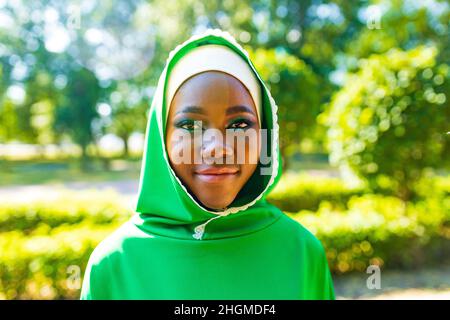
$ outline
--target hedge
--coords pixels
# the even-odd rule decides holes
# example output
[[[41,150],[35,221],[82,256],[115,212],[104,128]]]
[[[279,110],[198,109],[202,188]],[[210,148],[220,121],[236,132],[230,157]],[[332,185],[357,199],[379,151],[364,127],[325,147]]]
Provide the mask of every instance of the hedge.
[[[267,200],[278,207],[282,210],[288,212],[297,212],[301,210],[307,210],[316,211],[319,207],[322,201],[327,201],[337,209],[347,209],[347,203],[350,198],[354,196],[360,196],[372,191],[363,186],[357,186],[353,187],[349,186],[340,178],[330,177],[314,176],[307,174],[290,173],[284,175],[273,191],[268,195]],[[431,176],[423,178],[417,185],[418,197],[416,200],[425,199],[431,196],[440,196],[444,197],[450,195],[450,176]],[[387,195],[390,190],[386,190]]]
[[[300,210],[317,210],[322,201],[329,201],[337,206],[344,207],[347,202],[352,196],[361,195],[367,191],[361,187],[347,187],[341,179],[330,177],[318,177],[305,174],[287,174],[282,177],[279,183],[267,198],[268,201],[284,211],[291,212],[296,212]]]
[[[450,262],[450,197],[433,197],[413,203],[406,203],[398,198],[370,194],[359,197],[352,197],[347,204],[349,210],[343,211],[335,210],[329,202],[323,202],[317,212],[303,210],[295,214],[288,214],[306,227],[320,239],[326,250],[331,270],[335,273],[340,274],[352,271],[364,271],[371,263],[390,269],[406,269],[417,268],[427,265],[440,264]]]
[[[91,253],[97,244],[131,216],[132,212],[130,208],[126,207],[115,192],[85,191],[83,192],[63,192],[56,198],[41,199],[36,201],[26,202],[15,200],[3,201],[0,205],[0,299],[77,299],[80,293],[79,289],[75,289],[67,281],[73,281],[70,275],[78,271],[83,275],[86,264]]]
[[[99,242],[120,225],[116,223],[105,225],[94,225],[84,222],[76,225],[63,225],[53,229],[48,233],[43,230],[36,230],[32,236],[26,235],[19,231],[12,231],[0,234],[0,284],[0,299],[78,299],[80,292],[79,288],[75,288],[70,282],[71,267],[75,266],[80,272],[79,276],[83,275],[89,256]]]
[[[38,226],[43,224],[51,228],[57,227],[62,224],[75,224],[87,220],[97,224],[106,224],[118,219],[122,219],[126,216],[131,215],[132,211],[121,202],[115,192],[111,191],[95,191],[73,192],[67,191],[59,194],[56,199],[48,198],[30,202],[25,202],[14,200],[4,201],[0,202],[0,232],[16,230],[20,230],[25,233],[28,233]]]
[[[96,245],[129,217],[132,212],[119,202],[117,196],[82,193],[76,192],[71,198],[69,194],[53,201],[44,200],[22,205],[11,201],[0,204],[0,299],[77,299],[80,293],[79,289],[70,287],[68,269],[74,265],[83,274],[89,256]],[[444,263],[450,259],[450,197],[443,191],[412,203],[406,203],[397,198],[372,194],[350,196],[343,207],[336,206],[332,201],[323,200],[319,204],[317,210],[302,210],[286,213],[304,225],[320,239],[325,247],[332,272],[338,274],[364,270],[370,264],[377,264],[387,269],[421,267],[426,265]]]

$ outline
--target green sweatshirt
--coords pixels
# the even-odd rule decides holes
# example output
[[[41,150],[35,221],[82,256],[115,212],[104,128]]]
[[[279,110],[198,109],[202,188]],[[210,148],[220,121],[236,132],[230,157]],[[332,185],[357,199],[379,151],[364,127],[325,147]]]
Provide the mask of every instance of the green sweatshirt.
[[[81,299],[334,299],[334,290],[324,250],[319,240],[300,224],[266,201],[266,196],[279,180],[281,173],[280,155],[278,141],[277,107],[269,91],[251,62],[246,51],[227,33],[214,29],[186,41],[171,52],[162,73],[149,111],[136,212],[134,216],[98,245],[90,256],[83,280]],[[187,191],[169,164],[164,138],[166,108],[164,94],[167,83],[167,77],[179,58],[195,47],[204,44],[218,44],[227,46],[234,50],[251,66],[262,86],[263,115],[262,128],[271,129],[266,152],[272,159],[268,164],[261,164],[230,206],[220,215],[205,208]],[[268,174],[258,174],[264,168]]]

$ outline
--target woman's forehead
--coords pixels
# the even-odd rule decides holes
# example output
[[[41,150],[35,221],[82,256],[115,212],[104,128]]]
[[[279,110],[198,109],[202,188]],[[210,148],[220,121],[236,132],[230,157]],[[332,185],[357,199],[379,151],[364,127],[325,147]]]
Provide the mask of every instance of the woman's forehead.
[[[231,75],[224,72],[218,71],[207,71],[195,75],[186,80],[180,87],[177,93],[181,91],[198,89],[199,90],[214,88],[221,89],[215,91],[226,91],[226,89],[236,91],[244,90],[249,96],[248,90],[245,87],[240,80]]]
[[[175,111],[186,106],[193,106],[206,107],[213,104],[217,107],[221,105],[225,107],[233,105],[246,105],[256,112],[252,97],[245,86],[237,79],[230,75],[220,71],[209,71],[200,73],[189,78],[179,88],[172,101],[171,108],[175,108]]]

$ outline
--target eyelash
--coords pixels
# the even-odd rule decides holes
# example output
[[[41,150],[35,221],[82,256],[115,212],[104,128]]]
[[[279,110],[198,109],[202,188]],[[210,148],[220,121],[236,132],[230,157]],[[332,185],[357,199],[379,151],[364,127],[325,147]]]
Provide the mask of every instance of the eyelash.
[[[227,129],[242,130],[246,130],[254,125],[254,122],[250,120],[241,118],[242,119],[237,119],[232,122]],[[175,127],[191,131],[195,130],[195,128],[193,128],[194,124],[194,120],[182,120],[174,124]],[[246,125],[245,127],[232,127],[233,125],[238,124],[242,124],[242,123]],[[191,126],[187,128],[186,126]]]
[[[250,120],[241,118],[242,119],[237,119],[231,123],[233,124],[229,125],[231,126],[235,124],[238,124],[243,123],[247,125],[244,127],[238,127],[232,128],[230,129],[240,130],[244,130],[244,131],[250,128],[254,125],[254,122]]]
[[[194,126],[194,121],[192,120],[182,120],[176,123],[175,122],[175,127],[183,129],[190,131],[192,131],[195,129],[193,128],[186,128],[185,126],[187,125]]]

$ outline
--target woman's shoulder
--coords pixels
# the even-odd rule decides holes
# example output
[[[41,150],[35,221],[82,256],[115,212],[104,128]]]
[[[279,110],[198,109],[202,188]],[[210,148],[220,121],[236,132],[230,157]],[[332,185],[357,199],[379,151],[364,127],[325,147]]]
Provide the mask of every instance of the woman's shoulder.
[[[308,251],[308,252],[317,254],[320,256],[324,255],[324,248],[320,240],[308,229],[302,223],[300,219],[296,219],[286,214],[285,213],[282,222],[282,226],[285,230],[288,229],[294,240],[300,247]]]
[[[105,260],[111,260],[116,258],[122,255],[127,242],[131,239],[136,238],[136,228],[134,224],[129,220],[121,225],[115,230],[100,242],[94,249],[90,256],[89,261],[90,264],[97,265],[104,263]]]

